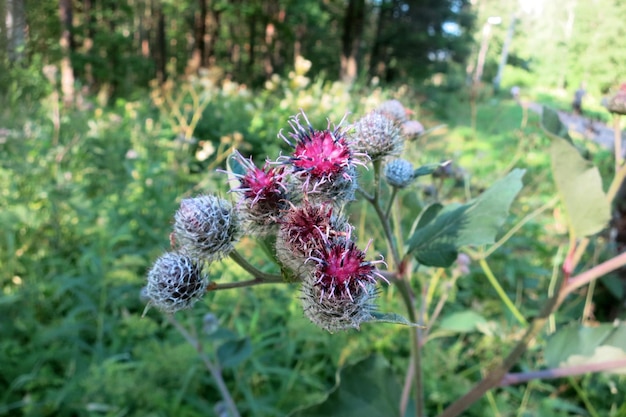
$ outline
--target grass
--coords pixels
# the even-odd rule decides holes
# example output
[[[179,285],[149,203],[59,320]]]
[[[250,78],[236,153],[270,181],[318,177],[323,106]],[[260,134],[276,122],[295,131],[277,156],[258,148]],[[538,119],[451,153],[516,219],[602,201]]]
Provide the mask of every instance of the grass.
[[[211,162],[194,159],[194,150],[177,143],[172,127],[161,119],[158,108],[147,101],[119,102],[117,106],[65,112],[55,121],[55,104],[45,100],[3,116],[0,125],[10,131],[0,142],[0,286],[0,316],[0,415],[41,416],[105,415],[110,416],[212,416],[221,398],[194,351],[155,310],[141,318],[144,305],[139,296],[147,268],[167,246],[172,217],[181,196],[203,192],[226,194],[224,178],[206,171]],[[361,331],[327,335],[304,319],[295,285],[279,285],[210,293],[196,308],[176,315],[184,325],[201,329],[205,313],[216,314],[222,334],[200,335],[209,354],[219,358],[219,348],[229,340],[248,340],[252,350],[240,361],[224,369],[225,380],[244,416],[281,416],[300,406],[321,400],[334,383],[336,369],[377,351],[389,359],[401,383],[410,355],[406,329],[395,325],[364,325]],[[460,96],[443,95],[423,104],[408,96],[399,97],[408,105],[420,109],[421,119],[427,127],[445,123],[448,127],[409,145],[404,156],[418,165],[451,159],[462,172],[461,180],[424,178],[401,198],[397,210],[411,211],[430,202],[432,187],[447,201],[463,201],[474,196],[513,167],[526,168],[525,187],[515,204],[508,227],[553,197],[545,139],[536,116],[530,113],[524,126],[522,109],[510,100],[480,102],[472,130],[467,102]],[[442,319],[469,310],[485,318],[485,325],[468,331],[441,333],[426,344],[424,352],[425,392],[430,416],[464,393],[489,365],[505,354],[515,342],[520,326],[500,300],[477,264],[451,287]],[[592,374],[570,383],[566,380],[549,381],[498,390],[470,410],[467,416],[502,415],[583,416],[591,403],[601,415],[619,415],[620,401],[610,388],[625,392],[625,378]],[[523,315],[532,317],[545,297],[556,250],[568,241],[562,232],[545,233],[545,227],[555,227],[551,212],[536,217],[488,260],[494,276]],[[200,126],[198,138],[219,144],[222,138],[239,131],[257,154],[276,153],[282,144],[275,145],[276,125],[286,121],[286,108],[297,110],[296,103],[281,101],[280,91],[277,97],[230,97],[225,93]],[[295,96],[335,103],[333,120],[339,120],[348,107],[357,114],[370,106],[366,96],[346,98],[335,90],[315,84]],[[372,213],[357,203],[352,209],[359,238],[380,241],[381,231],[371,228]],[[211,280],[244,280],[244,273],[229,260],[209,267]],[[404,313],[393,287],[381,292],[380,310]],[[257,265],[275,269],[265,255],[247,241],[239,249]],[[540,351],[534,346],[519,366],[522,370],[542,366]],[[579,318],[578,304],[558,316],[559,323]],[[414,286],[429,282],[437,271],[425,268]],[[413,217],[398,226],[398,234],[410,229]],[[325,115],[312,109],[311,120],[324,120]],[[444,284],[433,290],[436,298],[445,293]],[[240,110],[234,113],[226,110],[232,105]],[[449,270],[441,282],[449,282]]]

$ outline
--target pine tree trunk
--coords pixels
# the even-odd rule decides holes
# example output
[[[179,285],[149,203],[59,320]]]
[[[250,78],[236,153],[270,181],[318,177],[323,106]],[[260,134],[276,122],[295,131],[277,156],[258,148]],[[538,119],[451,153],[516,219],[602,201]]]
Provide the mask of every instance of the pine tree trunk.
[[[206,0],[198,0],[198,9],[195,14],[194,25],[194,46],[192,54],[190,69],[196,69],[207,66],[206,44],[207,36],[207,21],[208,9]]]
[[[344,83],[351,84],[355,81],[358,75],[358,61],[359,49],[364,28],[365,10],[365,0],[349,0],[344,19],[344,29],[342,39],[342,50],[341,59],[340,78]]]
[[[71,61],[72,48],[74,43],[72,37],[72,5],[71,0],[60,0],[59,5],[59,14],[61,26],[60,48],[62,53],[61,66],[61,89],[63,96],[63,102],[66,107],[70,107],[74,101],[74,73]]]
[[[26,36],[26,26],[27,28],[24,0],[6,0],[6,12],[5,21],[8,55],[10,62],[15,63],[21,62],[25,58]]]
[[[156,21],[156,30],[154,34],[154,48],[151,50],[156,67],[156,77],[159,83],[163,83],[167,77],[166,62],[167,64],[167,46],[165,28],[165,19],[160,0],[153,0],[152,5],[152,9],[153,17]]]

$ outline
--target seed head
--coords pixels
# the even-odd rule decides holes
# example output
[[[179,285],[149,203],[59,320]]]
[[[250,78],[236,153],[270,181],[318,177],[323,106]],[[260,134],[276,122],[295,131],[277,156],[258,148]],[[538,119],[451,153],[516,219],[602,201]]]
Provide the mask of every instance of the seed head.
[[[183,199],[179,208],[175,215],[174,234],[174,240],[184,253],[197,261],[205,260],[210,261],[221,259],[232,251],[240,233],[240,220],[237,212],[228,201],[213,195],[206,195],[193,198]]]
[[[414,178],[414,171],[413,166],[410,162],[403,159],[395,159],[386,164],[384,171],[385,178],[389,185],[398,188],[404,188],[412,182]]]
[[[350,136],[353,149],[357,152],[361,152],[367,154],[372,161],[380,160],[387,156],[398,155],[401,153],[403,146],[403,139],[401,130],[395,122],[384,114],[378,111],[374,111],[367,114],[354,123]]]
[[[149,299],[149,304],[156,307],[163,312],[172,314],[179,310],[191,307],[194,303],[204,295],[209,281],[202,273],[202,267],[187,256],[176,252],[168,252],[161,256],[155,263],[148,273],[148,282],[145,288],[145,296]]]

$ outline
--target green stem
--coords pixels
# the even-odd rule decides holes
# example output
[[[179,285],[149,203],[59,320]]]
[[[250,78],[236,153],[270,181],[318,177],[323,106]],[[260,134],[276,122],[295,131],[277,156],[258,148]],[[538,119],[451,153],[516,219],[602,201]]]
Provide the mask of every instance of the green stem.
[[[494,275],[488,264],[484,258],[479,259],[479,263],[485,274],[490,283],[495,290],[502,301],[507,307],[521,325],[526,326],[528,325],[527,321],[508,296]]]
[[[614,142],[615,156],[615,172],[617,173],[623,165],[622,148],[622,143],[620,123],[620,114],[614,114],[613,117]]]
[[[411,341],[412,373],[414,377],[414,385],[413,383],[416,411],[416,417],[425,417],[424,405],[423,382],[421,360],[421,329],[418,327],[410,327],[411,337]],[[397,280],[396,284],[407,310],[409,321],[416,324],[418,319],[415,308],[413,293],[406,275]]]
[[[169,322],[174,326],[190,345],[192,345],[201,359],[207,369],[213,378],[224,401],[229,410],[229,415],[232,417],[239,417],[240,415],[233,399],[228,389],[222,376],[220,366],[217,364],[212,362],[208,356],[204,352],[200,341],[189,333],[181,323],[177,321],[173,315],[167,314],[166,317]]]
[[[585,405],[585,407],[589,413],[591,417],[600,417],[600,416],[591,403],[585,391],[582,389],[574,378],[570,377],[569,379],[570,385],[574,388],[578,395]]]
[[[229,255],[233,260],[247,272],[254,277],[256,277],[254,281],[258,281],[260,283],[272,283],[285,281],[281,275],[279,275],[266,273],[260,270],[251,264],[240,254],[236,250],[232,250]]]
[[[398,188],[396,187],[392,187],[392,193],[389,200],[387,207],[385,211],[385,215],[388,219],[390,214],[392,206],[398,191]]]

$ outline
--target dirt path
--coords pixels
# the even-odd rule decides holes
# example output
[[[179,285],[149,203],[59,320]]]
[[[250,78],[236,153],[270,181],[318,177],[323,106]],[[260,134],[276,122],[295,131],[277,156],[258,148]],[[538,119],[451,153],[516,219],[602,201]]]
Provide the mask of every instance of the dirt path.
[[[562,111],[557,111],[561,121],[570,131],[574,131],[580,134],[587,139],[594,141],[609,149],[614,149],[614,132],[612,127],[608,126],[602,122],[594,120],[581,116]],[[528,102],[523,102],[522,105],[535,112],[541,114],[544,107],[538,103]],[[626,129],[622,130],[622,154],[626,157]]]

